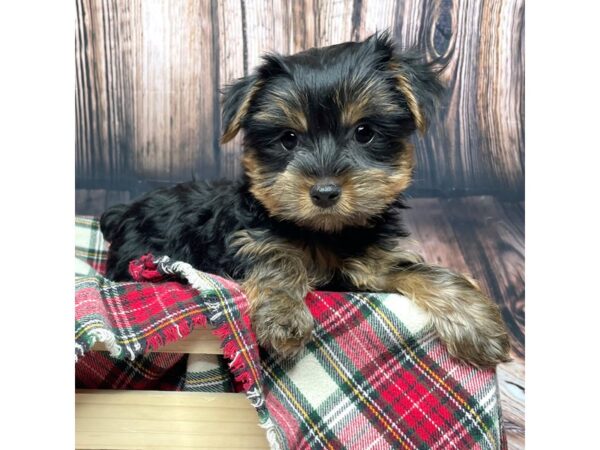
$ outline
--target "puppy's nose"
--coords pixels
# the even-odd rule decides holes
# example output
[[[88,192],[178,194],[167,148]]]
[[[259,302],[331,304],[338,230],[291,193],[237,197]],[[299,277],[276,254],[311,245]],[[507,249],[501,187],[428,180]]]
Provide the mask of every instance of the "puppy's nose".
[[[324,183],[318,183],[313,186],[310,190],[310,195],[313,203],[317,206],[323,208],[327,208],[332,206],[337,203],[340,197],[341,193],[341,187],[337,184],[330,182]]]

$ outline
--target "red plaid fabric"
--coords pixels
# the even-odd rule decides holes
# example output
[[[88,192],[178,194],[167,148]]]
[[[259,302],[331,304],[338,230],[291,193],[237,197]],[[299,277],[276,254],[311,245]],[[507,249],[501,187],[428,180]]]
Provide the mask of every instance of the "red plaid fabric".
[[[258,411],[260,424],[265,428],[272,449],[506,449],[494,371],[476,369],[452,359],[430,329],[426,317],[411,301],[399,295],[313,292],[306,301],[317,323],[311,344],[293,360],[284,361],[258,348],[247,315],[247,300],[236,283],[195,270],[188,264],[163,258],[146,258],[133,265],[132,270],[141,280],[130,283],[111,283],[90,267],[80,267],[80,276],[76,278],[76,352],[79,359],[77,372],[89,381],[91,372],[107,386],[126,387],[128,378],[135,379],[135,373],[150,371],[167,388],[185,389],[194,382],[181,381],[181,355],[165,355],[165,359],[133,364],[151,348],[185,336],[194,326],[210,324],[223,340],[224,354],[230,370]],[[87,364],[87,350],[96,339],[105,341],[114,357],[129,361],[119,369],[109,360]],[[83,243],[77,256],[88,255],[97,270],[102,270],[103,249],[83,250]],[[104,245],[97,236],[79,240]],[[157,281],[166,277],[172,280],[152,283],[141,281],[148,278]],[[91,230],[94,226],[79,223],[82,229]],[[174,281],[176,277],[186,280],[187,286]],[[196,376],[198,382],[215,378]],[[131,386],[139,388],[141,382],[137,379]]]
[[[76,221],[76,285],[75,308],[76,388],[115,389],[155,389],[159,390],[232,391],[232,378],[222,362],[222,357],[213,356],[201,366],[189,364],[188,355],[168,353],[148,353],[167,343],[187,336],[195,326],[207,326],[205,299],[194,289],[179,282],[144,283],[140,282],[115,283],[101,276],[106,266],[106,254],[107,246],[102,237],[97,220],[87,217],[78,217]],[[145,260],[133,268],[136,275],[143,279],[163,276],[157,273],[150,260]],[[110,352],[87,352],[97,342],[103,342]]]
[[[205,309],[204,300],[195,289],[173,281],[153,284],[132,282],[122,283],[115,283],[100,276],[77,278],[76,283],[76,341],[79,354],[83,354],[96,342],[104,342],[111,352],[112,356],[134,358],[168,343],[182,338],[188,335],[195,325],[206,326]]]
[[[455,449],[506,448],[506,441],[500,429],[500,415],[494,371],[478,370],[452,359],[429,327],[415,332],[401,322],[389,307],[392,302],[403,302],[401,297],[377,294],[347,294],[314,292],[307,297],[307,303],[318,325],[312,341],[298,361],[280,361],[267,355],[262,365],[266,376],[264,384],[267,408],[278,425],[285,430],[285,435],[296,439],[288,444],[290,448],[421,449]]]

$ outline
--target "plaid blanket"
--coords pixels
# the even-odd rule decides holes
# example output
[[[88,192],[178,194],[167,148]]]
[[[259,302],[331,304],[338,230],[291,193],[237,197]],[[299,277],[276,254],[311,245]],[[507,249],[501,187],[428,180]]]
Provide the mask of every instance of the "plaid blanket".
[[[494,371],[476,369],[452,359],[433,333],[423,313],[406,298],[393,294],[312,292],[305,300],[317,323],[313,339],[303,352],[293,360],[283,361],[258,347],[247,316],[248,303],[238,285],[232,281],[195,270],[189,264],[149,255],[131,263],[130,270],[136,282],[114,283],[102,277],[106,259],[106,245],[93,218],[77,217],[76,222],[76,327],[75,334],[77,387],[222,391],[243,390],[258,412],[260,425],[265,428],[271,449],[506,449]],[[222,340],[225,357],[153,353],[148,352],[173,340],[184,338],[195,326],[211,326]],[[105,342],[108,353],[87,351],[97,341]]]

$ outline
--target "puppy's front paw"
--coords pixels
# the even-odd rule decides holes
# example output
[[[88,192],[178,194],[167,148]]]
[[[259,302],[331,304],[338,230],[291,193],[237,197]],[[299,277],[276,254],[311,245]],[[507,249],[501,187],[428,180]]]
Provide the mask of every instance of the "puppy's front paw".
[[[292,358],[302,349],[310,339],[314,325],[314,320],[305,304],[295,300],[278,298],[261,302],[255,309],[251,316],[253,327],[260,345],[273,351],[284,358]]]
[[[493,367],[500,363],[510,361],[510,346],[509,337],[497,306],[476,289],[469,292],[462,292],[462,294],[469,297],[462,307],[441,316],[433,317],[434,326],[451,355],[466,362],[479,367]]]
[[[387,280],[387,286],[395,287],[398,291],[410,298],[428,314],[441,340],[445,343],[450,354],[466,362],[479,367],[492,367],[500,363],[510,361],[510,346],[508,334],[497,305],[485,296],[474,283],[468,278],[441,267],[417,263],[392,273]]]

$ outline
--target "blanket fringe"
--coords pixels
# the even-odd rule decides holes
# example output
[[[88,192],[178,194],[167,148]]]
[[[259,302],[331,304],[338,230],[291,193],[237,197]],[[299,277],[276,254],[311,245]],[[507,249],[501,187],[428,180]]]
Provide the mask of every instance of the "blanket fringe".
[[[205,304],[209,312],[208,321],[214,328],[212,333],[221,339],[224,357],[230,361],[229,366],[235,381],[241,383],[244,390],[249,390],[251,383],[251,377],[247,370],[235,344],[231,339],[225,320],[220,302],[213,300],[207,300]],[[155,262],[161,271],[167,274],[173,275],[176,274],[185,278],[192,287],[201,292],[206,290],[207,286],[198,273],[190,264],[178,261],[176,262],[171,262],[169,257],[164,256],[159,258]]]
[[[229,368],[235,380],[240,383],[253,407],[259,411],[259,426],[265,430],[270,449],[277,450],[282,449],[276,426],[269,416],[264,403],[264,397],[259,385],[254,384],[248,368],[245,364],[240,350],[232,339],[228,329],[221,303],[217,300],[207,300],[205,304],[208,310],[206,319],[213,328],[212,333],[220,338],[224,356],[229,361]],[[178,261],[171,262],[169,256],[162,256],[154,261],[161,272],[171,275],[178,275],[186,279],[191,286],[200,292],[208,290],[206,283],[198,273],[190,264]]]
[[[102,328],[97,328],[88,331],[89,340],[88,341],[88,349],[95,345],[97,343],[104,343],[111,356],[116,358],[120,356],[123,350],[121,346],[116,343],[116,337],[112,331]],[[82,345],[75,343],[75,361],[76,363],[81,355],[82,357],[86,350]]]
[[[267,418],[265,421],[259,424],[260,427],[266,430],[266,434],[268,443],[271,450],[281,450],[282,448],[279,442],[277,431],[275,425],[272,421],[271,418]]]

